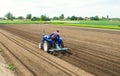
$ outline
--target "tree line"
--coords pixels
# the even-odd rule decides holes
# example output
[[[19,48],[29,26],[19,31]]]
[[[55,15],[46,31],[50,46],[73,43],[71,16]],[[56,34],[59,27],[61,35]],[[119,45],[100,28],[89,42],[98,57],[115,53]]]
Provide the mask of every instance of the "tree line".
[[[1,19],[5,20],[9,20],[20,19],[21,20],[26,19],[34,21],[41,21],[39,20],[44,21],[57,20],[75,20],[73,21],[78,20],[100,20],[109,19],[109,16],[100,18],[98,16],[90,17],[86,17],[82,18],[84,17],[72,16],[67,16],[69,17],[65,18],[64,14],[59,15],[61,16],[55,16],[51,18],[49,18],[49,17],[45,15],[41,15],[40,17],[32,16],[32,14],[27,14],[25,18],[22,16],[15,17],[12,13],[8,12],[5,16],[4,18],[0,18]]]

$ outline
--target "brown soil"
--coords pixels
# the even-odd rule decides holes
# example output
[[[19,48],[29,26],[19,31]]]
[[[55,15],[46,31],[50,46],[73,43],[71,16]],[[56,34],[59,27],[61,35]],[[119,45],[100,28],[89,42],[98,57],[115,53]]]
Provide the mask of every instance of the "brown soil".
[[[15,73],[14,71],[13,73],[13,71],[9,69],[7,62],[5,60],[6,56],[5,55],[4,50],[1,49],[1,45],[0,47],[0,76],[15,76],[14,72]]]
[[[57,76],[78,75],[82,75],[84,76],[94,74],[92,75],[101,76],[120,76],[120,31],[105,30],[93,29],[82,28],[72,27],[63,27],[59,26],[43,25],[32,24],[30,25],[0,25],[0,41],[3,47],[8,53],[8,54],[12,59],[13,63],[14,61],[19,68],[18,75],[24,74],[21,76],[42,76],[53,75]],[[64,43],[66,47],[71,48],[71,49],[70,53],[66,53],[65,55],[59,54],[56,56],[46,53],[39,49],[38,48],[38,44],[40,41],[43,34],[49,34],[57,29],[59,29],[62,37],[64,38]]]

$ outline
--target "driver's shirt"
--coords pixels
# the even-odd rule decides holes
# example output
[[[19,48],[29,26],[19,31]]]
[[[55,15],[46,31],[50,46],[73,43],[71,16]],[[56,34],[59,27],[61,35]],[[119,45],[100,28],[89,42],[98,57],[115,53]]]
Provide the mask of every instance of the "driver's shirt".
[[[50,37],[53,38],[59,38],[59,33],[57,32],[55,32],[51,34]]]

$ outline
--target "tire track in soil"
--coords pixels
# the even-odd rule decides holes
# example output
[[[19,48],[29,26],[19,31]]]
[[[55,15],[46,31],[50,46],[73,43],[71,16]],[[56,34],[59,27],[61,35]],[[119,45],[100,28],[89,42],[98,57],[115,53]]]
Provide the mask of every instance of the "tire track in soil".
[[[1,46],[8,51],[9,51],[12,56],[24,66],[27,70],[31,72],[32,75],[30,76],[37,76],[34,72],[21,61],[16,55],[9,50],[9,48],[8,48],[1,42],[0,41]],[[18,73],[18,72],[17,71],[17,73]],[[19,75],[20,75],[20,74],[19,73]]]
[[[21,47],[30,52],[32,54],[38,57],[38,58],[42,58],[43,60],[47,61],[49,64],[52,64],[54,66],[58,68],[68,74],[66,71],[64,71],[64,70],[58,67],[58,65],[60,66],[60,65],[54,62],[53,64],[51,62],[53,62],[52,60],[49,61],[49,60],[48,61],[46,57],[42,55],[42,57],[39,52],[37,52],[34,49],[31,49],[31,48],[27,47],[14,39],[9,37],[8,36],[2,33],[6,37],[10,40]],[[14,55],[24,66],[27,67],[29,71],[30,70],[35,76],[37,76],[31,69],[27,67],[19,58],[17,58],[17,56],[16,56],[11,52],[12,55]],[[64,67],[61,66],[63,69]],[[77,76],[75,73],[74,74]],[[6,47],[10,51],[9,49]],[[33,52],[33,51],[35,51]],[[69,71],[69,70],[67,69]],[[1,32],[0,32],[1,33]],[[54,64],[55,63],[55,64]],[[56,66],[55,66],[56,65]],[[70,71],[71,72],[71,71]]]
[[[34,75],[32,76],[40,76],[35,74],[36,73],[32,72],[34,74],[36,75]],[[16,55],[12,53],[15,57],[16,57]],[[26,64],[25,67],[26,65],[29,70],[30,70]],[[17,58],[17,59],[21,61],[21,60]],[[22,63],[23,65],[23,62]],[[49,73],[49,75],[50,75],[50,74]],[[67,75],[66,74],[66,76],[67,76]]]
[[[27,67],[29,66],[27,66],[15,55],[6,47],[12,55],[20,61],[27,69],[31,71],[32,74],[33,72],[34,76],[39,76],[34,73],[36,72],[34,72],[29,68]],[[22,47],[26,50],[35,55],[37,54],[35,54],[29,50],[28,49],[27,47],[23,47],[24,45],[23,46],[16,42],[17,41],[12,40],[8,37],[5,35],[3,36],[6,36],[9,40],[14,41],[14,43]],[[38,55],[36,56],[40,58]]]
[[[81,63],[79,64],[83,63],[87,65],[87,66],[91,66],[92,69],[94,66],[94,70],[96,68],[99,72],[100,74],[100,72],[105,74],[108,73],[108,75],[114,75],[119,76],[120,74],[119,69],[120,71],[119,67],[120,69],[120,65],[111,61],[109,61],[110,60],[103,58],[104,57],[100,57],[89,52],[79,51],[80,52],[76,51],[76,50],[76,49],[71,49],[75,51],[71,51],[75,53],[70,57],[62,58],[64,61],[64,59],[69,62],[79,67],[80,67],[82,66],[75,64],[77,63]],[[74,59],[74,62],[70,62],[73,61],[70,59]],[[78,49],[77,50],[81,50],[82,49]],[[86,69],[82,68],[83,69],[85,70]],[[92,59],[94,60],[89,60]],[[113,66],[115,67],[110,67]],[[108,60],[107,62],[106,60],[107,60]],[[89,72],[91,72],[90,70]],[[80,55],[77,55],[78,54]],[[75,62],[76,61],[78,62]]]
[[[113,55],[115,56],[111,56],[111,54],[101,51],[95,51],[99,49],[100,48],[94,49],[93,49],[89,47],[89,48],[87,47],[78,46],[74,44],[73,44],[66,42],[65,42],[67,46],[72,47],[74,45],[75,45],[75,47],[71,49],[74,50],[71,52],[76,53],[78,54],[76,55],[74,55],[74,54],[68,57],[66,56],[62,57],[58,57],[68,62],[70,62],[70,63],[75,65],[81,68],[82,67],[88,71],[89,71],[98,76],[109,76],[113,75],[118,76],[120,75],[119,68],[119,61],[116,60],[119,60],[119,55],[117,56]],[[35,42],[36,46],[39,41],[39,37],[32,36],[37,34],[35,34],[20,30],[18,31],[22,33],[19,33],[15,32],[16,34],[17,35],[32,42],[32,43]],[[102,62],[100,62],[100,63],[96,61],[95,63],[94,59],[98,60],[97,59],[100,61],[105,61],[103,64],[102,66]],[[28,33],[25,35],[32,35],[30,36],[26,37],[22,34],[24,33]],[[10,31],[8,32],[14,33],[14,31],[10,32],[12,31],[8,28],[6,29]],[[91,69],[93,70],[88,70],[88,69],[84,67],[87,65],[89,66],[86,66],[90,69]],[[90,59],[94,58],[92,59],[94,60],[91,60],[87,59],[90,57]],[[108,66],[107,63],[111,64],[110,65],[109,65]],[[113,66],[113,68],[109,66],[111,65],[112,66]],[[81,65],[78,65],[78,63],[81,64]],[[76,46],[78,48],[75,48]],[[81,66],[82,64],[84,66]],[[95,71],[96,69],[97,71],[97,72]],[[114,66],[116,67],[115,69]],[[82,47],[82,49],[80,48]],[[96,63],[96,67],[95,65]],[[106,64],[105,66],[104,64]],[[98,65],[98,69],[97,67]],[[87,51],[84,51],[85,50]],[[95,52],[97,53],[94,53]],[[109,58],[110,57],[112,58]],[[95,72],[97,73],[94,73]]]
[[[94,64],[93,68],[94,67],[99,69],[102,71],[107,73],[111,75],[119,76],[120,74],[120,64],[119,66],[120,62],[119,63],[120,59],[119,57],[111,57],[109,54],[107,55],[108,57],[106,57],[106,54],[98,52],[98,53],[97,54],[93,52],[97,52],[95,49],[85,48],[79,47],[79,46],[74,44],[72,43],[66,42],[67,44],[67,46],[72,47],[72,44],[77,47],[78,46],[78,48],[77,49],[73,48],[70,49],[74,50],[71,52],[75,53],[73,55],[75,54],[74,59],[75,57],[77,61],[78,60],[80,64],[82,58],[83,59],[89,61],[89,63]],[[85,65],[88,65],[88,62],[86,62],[87,64]],[[96,63],[98,65],[95,67]],[[81,66],[77,65],[75,65],[79,67]],[[112,58],[112,59],[109,58],[109,56]],[[66,61],[68,59],[67,57]],[[93,60],[88,60],[91,59]],[[68,62],[70,62],[69,60]],[[112,66],[114,67],[111,67]]]
[[[102,52],[101,51],[99,52],[94,49],[90,48],[86,48],[81,46],[81,49],[80,47],[76,48],[78,49],[72,48],[71,49],[76,51],[73,52],[77,54],[81,53],[86,53],[93,56],[97,57],[101,59],[103,59],[107,61],[112,62],[118,64],[120,64],[120,58],[118,56],[112,57],[111,56],[111,55],[105,53],[105,54]],[[72,44],[67,42],[67,46],[72,46],[70,45]],[[80,51],[77,51],[75,50],[79,50]],[[96,52],[94,55],[95,50]],[[85,51],[82,50],[87,50]],[[77,45],[76,44],[76,46],[77,46]],[[77,56],[78,56],[79,55],[77,55]],[[111,59],[110,60],[110,58],[111,58]]]
[[[112,73],[114,73],[113,75],[116,74],[116,75],[119,75],[119,73],[114,73],[114,71],[109,70],[109,68],[108,69],[104,68],[104,63],[103,66],[100,67],[99,65],[98,67],[95,67],[95,65],[93,66],[93,64],[95,63],[95,61],[94,62],[91,62],[92,65],[92,67],[94,67],[100,69],[100,71],[102,71],[102,73],[105,72],[111,75]],[[73,57],[73,59],[75,59],[75,60],[79,61],[80,64],[81,60],[79,59],[80,57],[78,58],[76,56]],[[74,53],[78,53],[79,54],[78,52],[80,51],[78,51],[79,49],[81,50],[79,47],[78,49],[72,48],[73,50],[75,50]],[[78,65],[78,63],[75,63],[76,66],[81,67]],[[101,57],[95,56],[95,57],[98,57],[100,59]],[[69,57],[67,58],[68,60],[70,59]],[[84,58],[84,59],[87,60],[87,58],[86,59],[83,57],[82,58]],[[29,33],[26,33],[30,35]],[[97,59],[93,57],[92,58]],[[71,62],[71,63],[74,63],[74,62]],[[70,47],[71,44],[69,46]],[[94,49],[92,49],[94,51]],[[87,49],[90,50],[90,49]],[[88,63],[88,62],[85,62]],[[88,64],[85,64],[88,65]],[[109,66],[109,65],[106,65]],[[89,53],[88,54],[89,55]],[[64,60],[64,58],[63,59]],[[33,40],[34,41],[34,40]],[[68,44],[68,43],[67,44]],[[76,50],[77,50],[77,51]],[[98,54],[99,55],[99,54]],[[81,56],[81,55],[80,55]],[[102,56],[102,55],[101,56]],[[87,57],[87,56],[86,57]],[[90,60],[89,60],[90,61]],[[69,61],[70,62],[70,61]],[[90,62],[89,62],[90,63]],[[105,66],[106,67],[106,66]],[[98,68],[99,67],[99,68]],[[102,69],[101,68],[102,68]],[[103,68],[104,68],[104,69]],[[103,70],[103,71],[102,71]],[[118,71],[118,70],[117,71]]]
[[[4,34],[9,40],[13,41],[15,43],[18,45],[22,47],[36,56],[35,56],[40,57],[40,55],[39,54],[37,54],[37,52],[34,49],[35,53],[32,52],[33,51],[33,49],[29,48],[19,43],[21,43],[16,41],[15,39],[8,37]],[[78,75],[72,72],[73,72],[66,68],[65,69],[67,69],[68,71],[70,71],[69,73],[73,73],[74,75]],[[57,64],[56,67],[58,68],[58,65],[60,66],[60,65],[54,62],[55,63],[54,66],[55,66],[55,64]],[[53,62],[52,60],[50,61],[49,63],[51,63],[51,61]],[[61,66],[63,69],[64,67]],[[42,55],[42,57],[45,57]],[[28,49],[30,49],[28,50]],[[63,70],[65,72],[64,70]],[[31,51],[30,51],[31,50]],[[36,53],[36,54],[35,54]],[[60,69],[60,68],[59,68]],[[61,69],[62,70],[62,69]],[[66,72],[67,73],[67,72]],[[36,75],[35,76],[36,76]]]

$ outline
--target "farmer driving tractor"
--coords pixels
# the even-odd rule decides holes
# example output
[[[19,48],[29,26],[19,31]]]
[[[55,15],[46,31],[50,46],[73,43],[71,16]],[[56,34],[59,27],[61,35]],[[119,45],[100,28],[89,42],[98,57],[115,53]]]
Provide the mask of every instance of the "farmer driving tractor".
[[[55,30],[57,31],[51,34],[50,33],[50,37],[52,40],[53,47],[55,48],[55,43],[56,43],[58,38],[60,38],[59,34],[59,30]]]
[[[70,49],[68,48],[64,48],[63,40],[61,37],[60,39],[59,30],[56,30],[55,32],[49,35],[43,35],[41,42],[39,45],[39,49],[40,48],[49,53],[51,53],[59,51],[64,51],[64,52]]]

